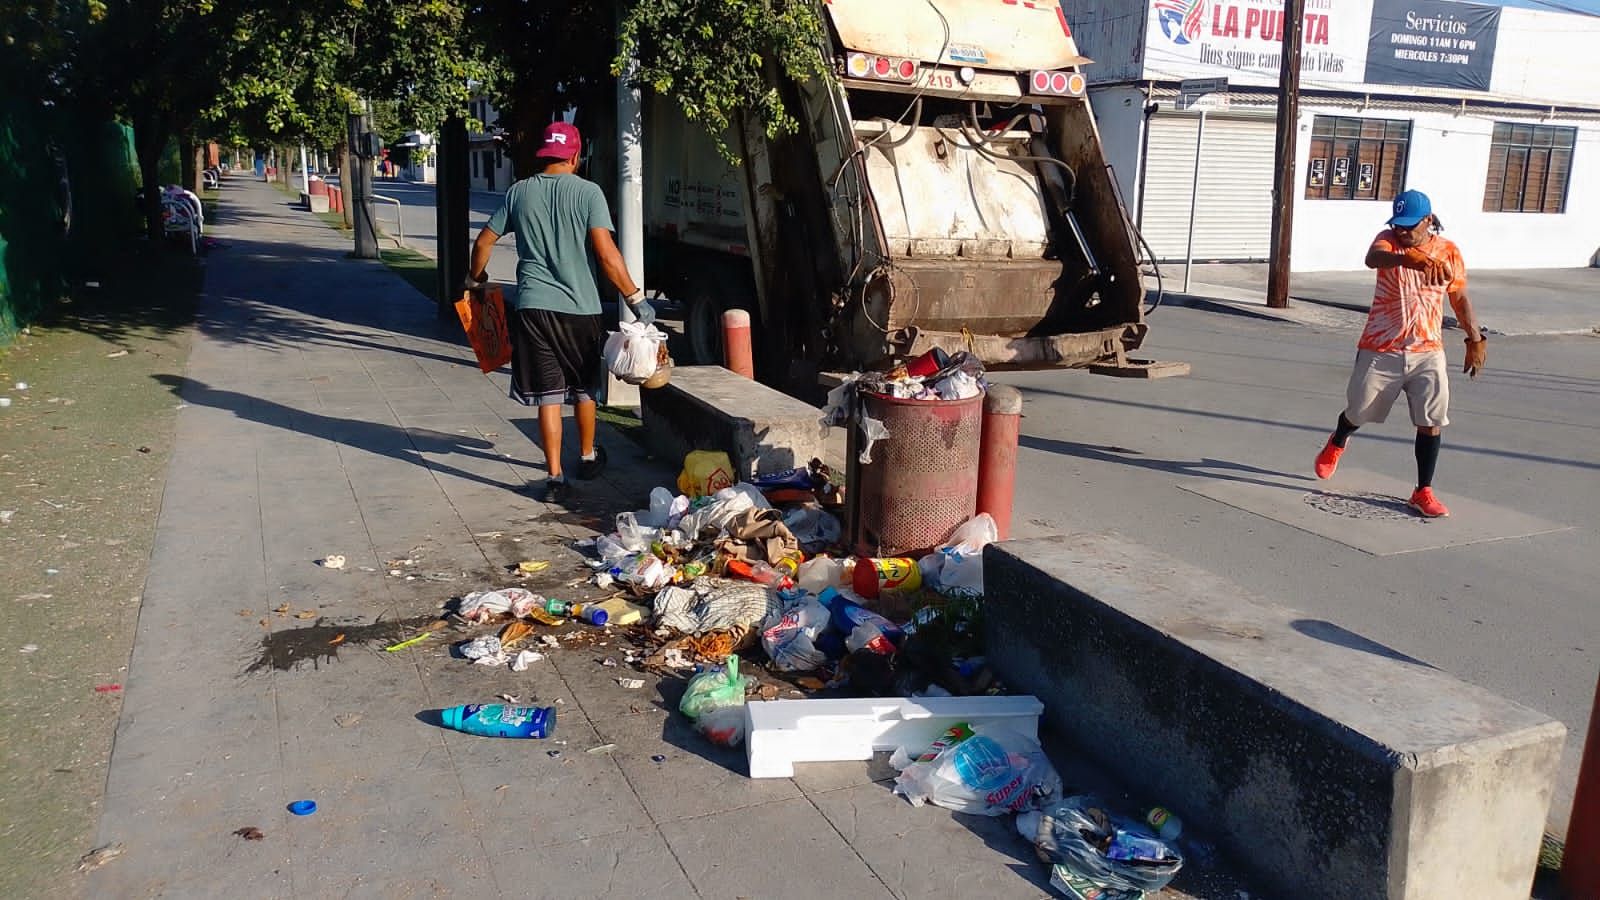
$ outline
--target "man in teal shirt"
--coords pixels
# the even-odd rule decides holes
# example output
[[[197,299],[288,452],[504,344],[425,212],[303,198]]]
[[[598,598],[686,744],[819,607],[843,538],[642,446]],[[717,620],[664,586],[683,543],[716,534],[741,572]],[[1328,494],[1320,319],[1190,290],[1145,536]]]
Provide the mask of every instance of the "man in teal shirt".
[[[572,403],[580,437],[579,478],[598,477],[605,464],[604,449],[595,445],[597,395],[605,375],[601,353],[605,333],[595,266],[622,295],[641,323],[654,321],[654,312],[632,279],[612,237],[612,223],[601,188],[575,175],[582,141],[576,127],[557,121],[546,128],[537,156],[546,162],[542,172],[514,184],[475,242],[469,274],[474,285],[482,284],[493,247],[502,234],[514,233],[518,256],[516,301],[507,318],[513,347],[510,397],[537,410],[548,475],[543,500],[562,503],[568,490],[561,460],[563,403]]]

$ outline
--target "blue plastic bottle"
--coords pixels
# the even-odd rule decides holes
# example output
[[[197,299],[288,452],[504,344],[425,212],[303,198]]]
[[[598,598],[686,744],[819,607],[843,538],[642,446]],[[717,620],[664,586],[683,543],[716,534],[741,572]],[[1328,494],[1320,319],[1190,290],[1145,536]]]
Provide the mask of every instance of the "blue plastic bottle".
[[[442,710],[441,714],[444,726],[466,733],[482,736],[543,739],[550,736],[556,726],[557,712],[555,707],[512,706],[501,704],[467,704]]]

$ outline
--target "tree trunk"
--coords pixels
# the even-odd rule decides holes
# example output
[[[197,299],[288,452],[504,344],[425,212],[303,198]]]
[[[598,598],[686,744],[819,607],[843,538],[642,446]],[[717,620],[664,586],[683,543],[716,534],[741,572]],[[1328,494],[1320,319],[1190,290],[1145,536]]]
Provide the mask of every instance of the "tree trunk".
[[[191,191],[198,196],[203,190],[203,182],[201,172],[205,167],[203,162],[204,144],[200,142],[191,136],[186,136],[181,143],[181,157],[183,161],[182,183]]]
[[[143,203],[148,237],[151,241],[159,243],[164,237],[161,214],[161,189],[158,172],[161,152],[166,137],[156,117],[149,117],[142,121],[135,121],[135,146],[140,168],[142,183]]]

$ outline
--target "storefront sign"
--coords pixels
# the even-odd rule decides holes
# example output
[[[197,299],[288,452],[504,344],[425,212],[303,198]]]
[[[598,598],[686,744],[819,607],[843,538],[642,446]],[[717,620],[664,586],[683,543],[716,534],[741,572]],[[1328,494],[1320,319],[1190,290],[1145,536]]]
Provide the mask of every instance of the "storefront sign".
[[[1501,8],[1451,0],[1374,0],[1364,78],[1367,83],[1408,85],[1489,91]]]
[[[1350,157],[1340,157],[1334,159],[1334,167],[1332,184],[1335,186],[1346,186],[1348,183],[1348,178],[1350,163]]]
[[[1284,22],[1283,0],[1153,0],[1146,35],[1146,76],[1177,77],[1226,74],[1237,83],[1261,85],[1276,84],[1281,63]],[[1366,1],[1340,2],[1333,0],[1305,0],[1301,63],[1302,82],[1310,87],[1320,82],[1357,83],[1361,78],[1369,10]]]

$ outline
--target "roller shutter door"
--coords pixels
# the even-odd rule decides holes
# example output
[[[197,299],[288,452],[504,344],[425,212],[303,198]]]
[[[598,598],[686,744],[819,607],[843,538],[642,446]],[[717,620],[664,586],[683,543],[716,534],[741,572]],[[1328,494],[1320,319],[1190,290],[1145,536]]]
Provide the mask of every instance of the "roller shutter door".
[[[1205,125],[1196,208],[1193,252],[1196,260],[1267,260],[1271,241],[1271,204],[1274,169],[1275,121],[1268,115],[1249,116],[1208,113]],[[1163,111],[1150,120],[1141,229],[1158,260],[1183,260],[1187,242],[1198,123],[1198,114]]]

